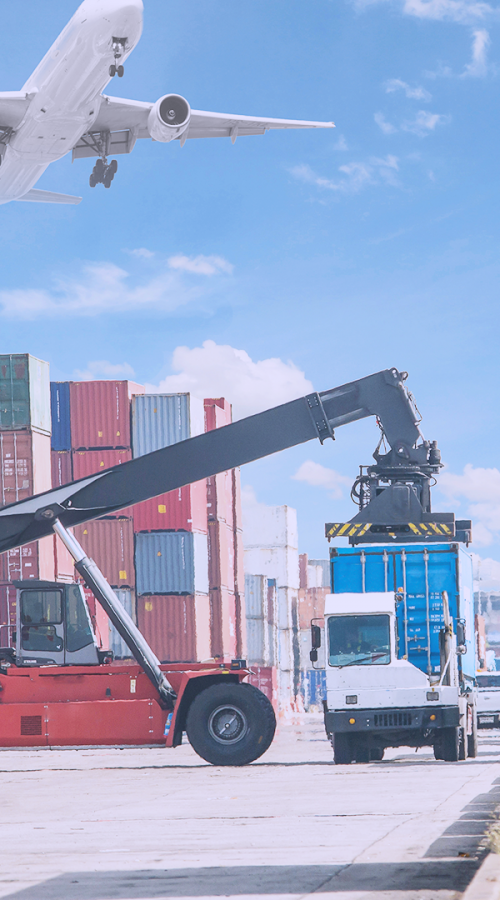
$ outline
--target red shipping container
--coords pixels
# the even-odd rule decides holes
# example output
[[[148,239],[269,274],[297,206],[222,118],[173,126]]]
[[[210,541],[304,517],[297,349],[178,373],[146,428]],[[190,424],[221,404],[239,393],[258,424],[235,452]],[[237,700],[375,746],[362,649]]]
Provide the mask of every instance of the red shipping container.
[[[51,466],[50,436],[35,432],[21,431],[23,432],[0,432],[0,507],[25,499],[35,494],[50,490],[52,485]]]
[[[21,547],[15,548],[0,554],[0,582],[12,582],[18,580],[39,579],[38,542],[32,542]]]
[[[133,509],[134,532],[140,532],[165,531],[170,530],[207,533],[207,512],[206,481],[203,480],[144,502],[135,505]]]
[[[72,482],[73,477],[71,451],[57,451],[51,450],[51,457],[52,487],[59,487]]]
[[[73,449],[110,448],[126,448],[131,446],[130,426],[130,402],[132,395],[144,393],[144,387],[129,381],[88,381],[70,383],[71,432]]]
[[[129,449],[108,449],[106,450],[95,450],[73,451],[72,455],[73,473],[75,481],[88,476],[131,460],[133,452]]]
[[[16,589],[10,585],[0,584],[0,647],[8,647],[13,646],[13,637],[16,627]]]
[[[207,497],[208,519],[222,519],[232,526],[234,513],[233,480],[232,471],[231,470],[207,479]],[[232,423],[232,406],[223,398],[204,400],[205,418],[205,428],[207,432]]]
[[[137,598],[137,605],[138,627],[161,662],[195,662],[197,647],[196,624],[196,601],[194,596],[162,595],[145,595]]]
[[[277,669],[274,667],[252,665],[251,675],[248,678],[248,682],[260,690],[266,695],[271,702],[276,712],[278,709],[278,698]]]
[[[131,519],[125,518],[117,519],[106,518],[93,521],[74,527],[74,535],[89,557],[93,559],[101,570],[109,584],[113,587],[135,587],[134,548],[133,526]]]
[[[234,593],[224,588],[210,589],[211,647],[212,656],[219,656],[229,660],[237,657],[238,639],[237,628],[236,599]]]
[[[224,587],[234,592],[235,582],[234,559],[234,532],[225,522],[211,521],[208,525],[208,561],[209,589]]]

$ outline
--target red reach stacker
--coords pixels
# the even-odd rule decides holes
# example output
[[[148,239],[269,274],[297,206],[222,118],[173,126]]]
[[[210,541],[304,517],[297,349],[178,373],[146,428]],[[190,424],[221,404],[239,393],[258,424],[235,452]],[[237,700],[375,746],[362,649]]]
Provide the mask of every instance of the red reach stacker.
[[[314,438],[334,437],[333,428],[372,415],[376,416],[390,450],[393,475],[386,475],[389,456],[385,458],[384,487],[389,491],[416,483],[412,496],[423,498],[417,510],[412,499],[412,518],[423,530],[434,521],[420,487],[426,467],[436,471],[437,446],[421,441],[416,410],[403,384],[406,374],[391,368],[324,393],[315,393],[1,509],[0,514],[0,553],[56,532],[74,558],[76,571],[98,600],[130,650],[135,663],[116,664],[109,653],[98,648],[82,585],[30,581],[16,583],[17,595],[15,646],[0,649],[0,747],[164,744],[168,747],[180,746],[184,731],[199,756],[215,765],[245,765],[260,757],[270,747],[276,727],[272,703],[258,690],[244,681],[250,672],[244,660],[161,665],[94,562],[88,558],[69,528]],[[385,504],[384,521],[372,518],[364,530],[386,528],[396,533],[406,526],[399,498],[395,505]],[[448,516],[448,526],[453,529],[453,516]]]

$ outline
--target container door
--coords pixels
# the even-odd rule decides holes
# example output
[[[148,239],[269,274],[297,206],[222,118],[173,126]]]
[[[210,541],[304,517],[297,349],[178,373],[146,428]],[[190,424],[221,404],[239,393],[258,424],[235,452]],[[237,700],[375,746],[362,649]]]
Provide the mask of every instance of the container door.
[[[34,588],[19,591],[17,638],[17,655],[22,658],[49,661],[58,664],[64,665],[64,589],[50,588]]]

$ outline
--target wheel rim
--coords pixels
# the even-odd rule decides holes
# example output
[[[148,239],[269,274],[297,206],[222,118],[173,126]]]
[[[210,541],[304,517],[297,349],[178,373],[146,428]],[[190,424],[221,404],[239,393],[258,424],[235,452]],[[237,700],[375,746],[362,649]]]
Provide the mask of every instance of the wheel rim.
[[[208,729],[211,736],[217,743],[225,745],[237,743],[243,739],[248,731],[248,723],[246,717],[240,708],[227,704],[217,708],[211,713],[208,723]]]

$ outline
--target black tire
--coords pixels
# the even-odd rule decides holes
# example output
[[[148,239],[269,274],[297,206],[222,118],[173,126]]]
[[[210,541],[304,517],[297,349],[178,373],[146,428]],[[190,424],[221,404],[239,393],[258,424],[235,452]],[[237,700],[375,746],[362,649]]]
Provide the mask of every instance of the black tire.
[[[441,758],[446,761],[453,762],[457,762],[460,757],[460,727],[448,727],[441,730]]]
[[[363,763],[365,764],[370,762],[371,754],[370,748],[366,742],[362,739],[358,738],[354,740],[354,756],[356,763]]]
[[[101,181],[105,171],[106,167],[104,162],[100,157],[96,162],[94,167],[93,174],[97,181]]]
[[[109,165],[108,167],[108,171],[115,175],[118,169],[118,165],[117,160],[112,160]]]
[[[384,749],[382,748],[371,748],[370,751],[370,761],[382,761],[384,756]]]
[[[463,761],[467,759],[467,751],[468,747],[467,734],[465,727],[461,727],[459,730],[459,760]]]
[[[188,738],[195,752],[209,763],[218,766],[241,766],[249,764],[264,754],[272,742],[276,727],[276,720],[272,705],[266,696],[254,686],[248,684],[220,683],[210,686],[197,695],[189,708],[186,721],[186,730]]]
[[[92,173],[90,176],[89,180],[89,184],[91,188],[95,188],[97,181],[95,175]]]
[[[119,65],[117,69],[117,74],[119,78],[122,78],[124,74],[124,67],[123,65]]]
[[[472,710],[472,733],[469,735],[467,735],[467,754],[469,758],[476,758],[478,753],[478,742],[477,719],[477,715],[474,707]]]
[[[350,764],[352,762],[353,752],[351,736],[345,733],[335,733],[333,736],[333,740],[334,760],[335,764],[344,765]]]
[[[111,78],[115,77],[116,73],[117,73],[117,69],[116,65],[112,64],[109,68],[109,75]]]

